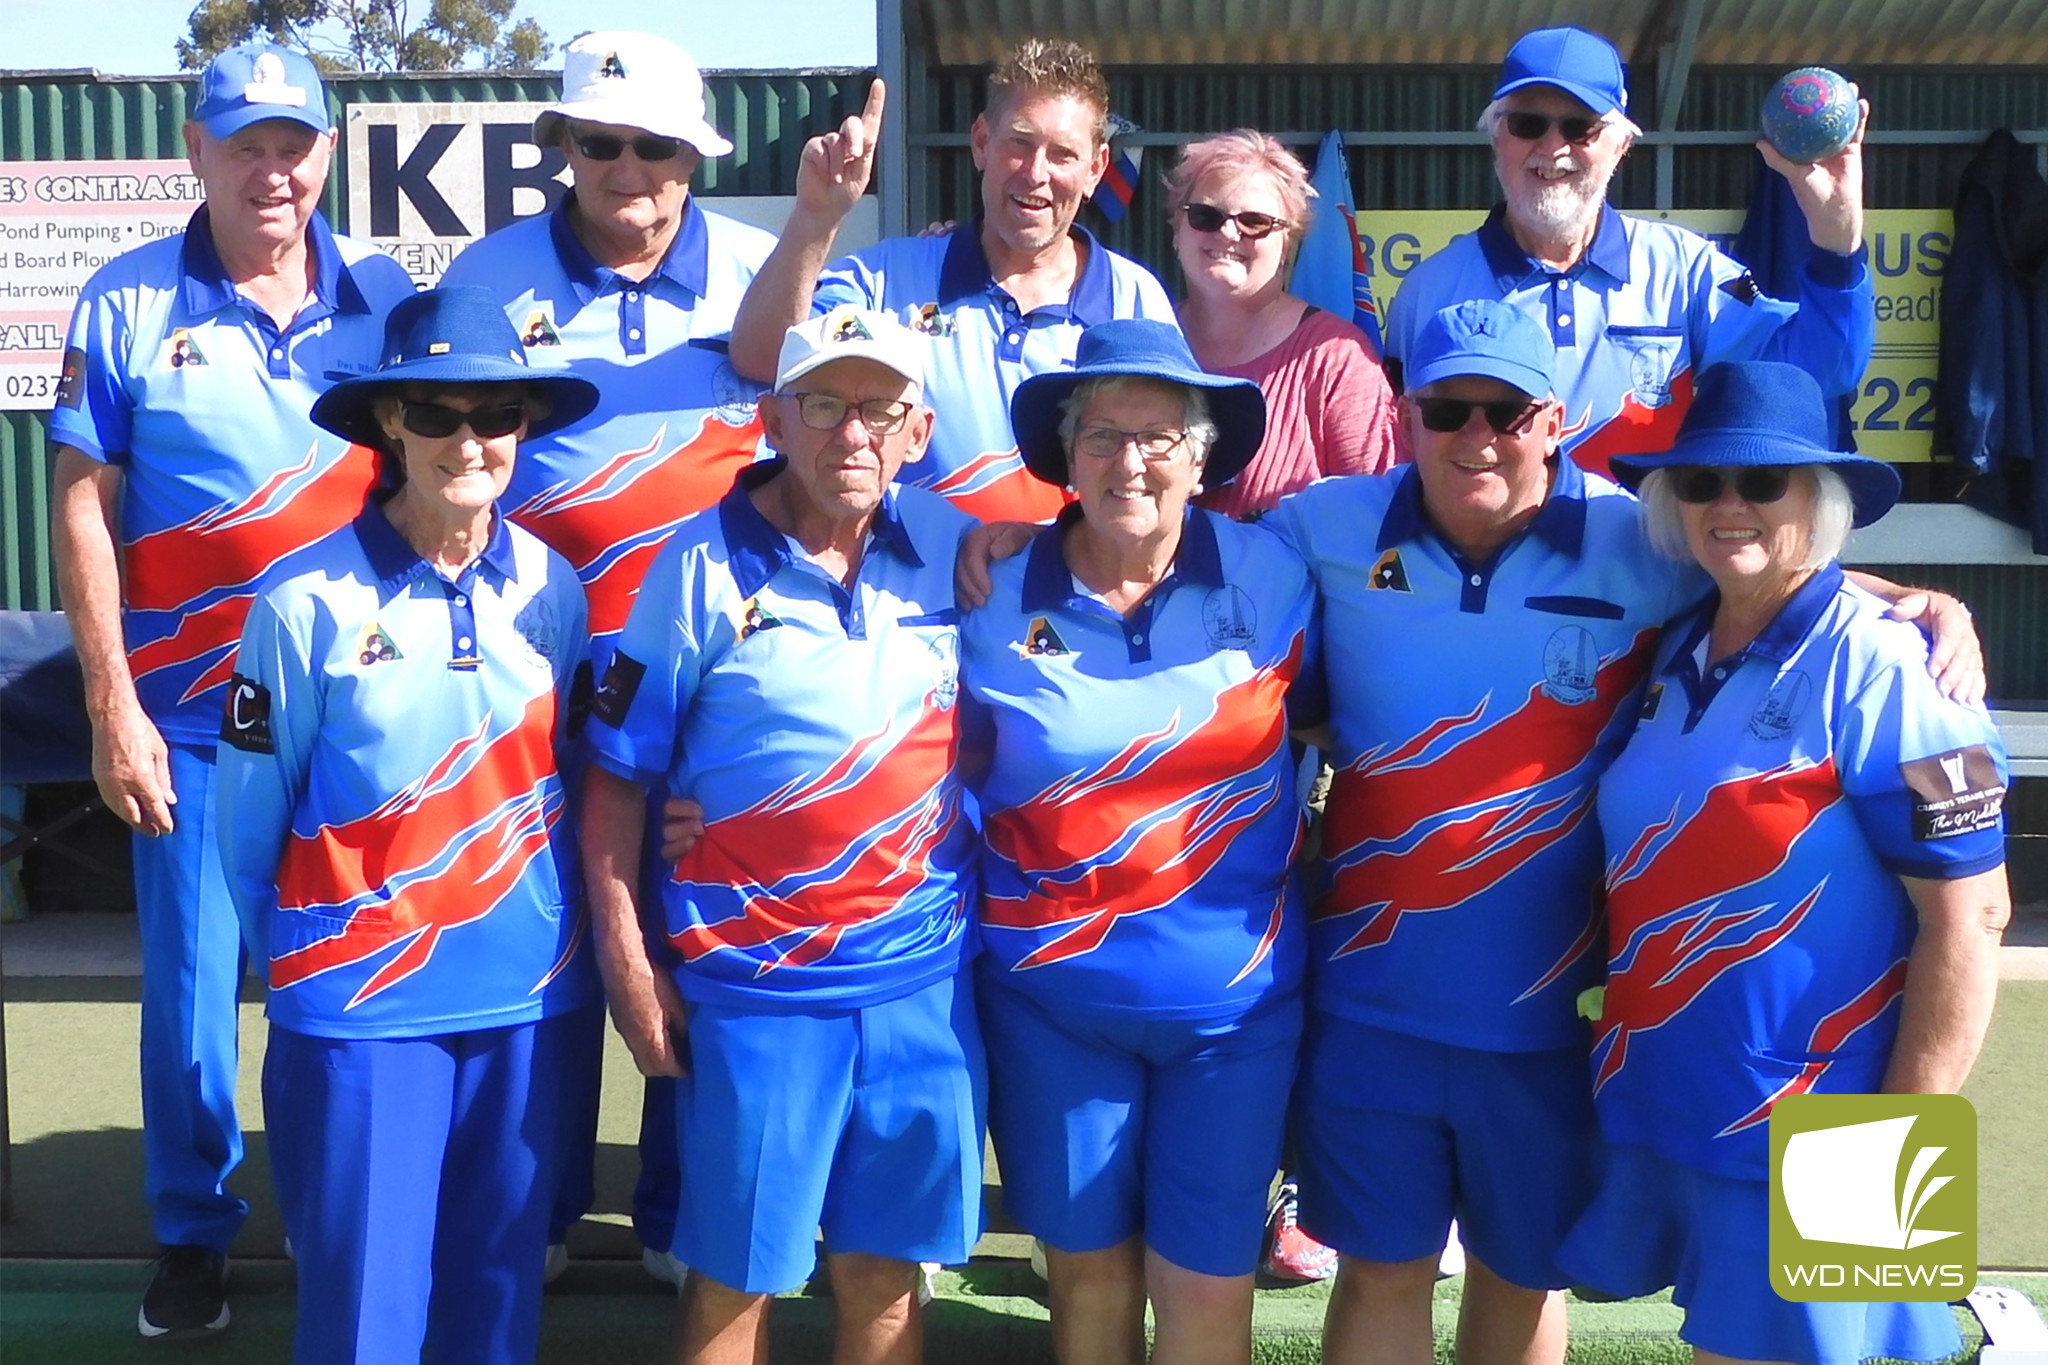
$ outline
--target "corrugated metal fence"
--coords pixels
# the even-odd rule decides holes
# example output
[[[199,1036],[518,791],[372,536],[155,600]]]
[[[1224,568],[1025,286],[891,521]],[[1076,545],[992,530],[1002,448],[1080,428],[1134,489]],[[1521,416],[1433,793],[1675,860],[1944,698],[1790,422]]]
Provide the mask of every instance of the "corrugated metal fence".
[[[18,77],[0,74],[0,161],[182,158],[182,133],[194,84],[181,79],[102,79],[89,75],[39,73]],[[711,121],[735,143],[734,154],[705,164],[694,189],[707,196],[790,194],[803,141],[860,110],[871,76],[863,70],[706,73]],[[43,413],[0,411],[0,524],[7,538],[0,559],[0,608],[48,610],[57,606],[48,539],[49,454]],[[356,103],[552,101],[559,93],[559,77],[460,74],[448,76],[363,77],[328,82],[329,107],[336,126],[346,128],[346,108]],[[337,152],[322,210],[339,227],[348,191],[345,149]]]

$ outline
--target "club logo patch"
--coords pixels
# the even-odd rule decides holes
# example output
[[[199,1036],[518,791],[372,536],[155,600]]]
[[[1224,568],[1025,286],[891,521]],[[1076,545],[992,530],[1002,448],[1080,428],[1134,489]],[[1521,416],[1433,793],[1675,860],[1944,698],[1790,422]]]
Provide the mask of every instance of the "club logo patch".
[[[1022,657],[1051,657],[1066,656],[1071,652],[1047,618],[1035,616],[1029,624],[1023,640],[1010,646]]]
[[[374,621],[365,625],[359,634],[356,647],[357,662],[364,667],[404,658],[391,634],[378,623]]]
[[[1972,745],[1900,764],[1900,770],[1912,799],[1914,839],[1924,841],[1959,836],[1996,827],[2007,787],[2000,781],[1995,761],[1985,745]]]
[[[952,335],[955,329],[949,316],[943,312],[939,303],[934,302],[919,305],[909,322],[911,330],[930,337],[939,338]]]
[[[1581,705],[1593,699],[1600,655],[1591,632],[1579,625],[1562,627],[1551,635],[1544,648],[1542,692],[1553,700],[1569,705]]]
[[[614,652],[604,677],[592,701],[591,716],[615,728],[623,728],[625,720],[646,673],[646,665],[620,651]]]
[[[267,755],[275,753],[271,716],[272,701],[270,690],[255,681],[237,673],[232,676],[226,699],[219,739],[233,748],[251,753]]]
[[[770,611],[757,596],[747,600],[741,609],[738,642],[742,643],[761,631],[782,626],[783,622]]]
[[[1643,342],[1636,349],[1630,363],[1631,390],[1636,401],[1647,408],[1660,408],[1672,402],[1671,377],[1677,361],[1678,348],[1675,342]]]
[[[561,343],[548,309],[536,308],[530,311],[520,331],[521,343],[529,349],[547,346],[559,346]]]
[[[1812,680],[1805,671],[1794,671],[1779,678],[1747,723],[1746,729],[1756,739],[1769,742],[1785,738],[1801,720],[1809,706],[1812,690]]]
[[[1398,549],[1389,549],[1380,556],[1373,566],[1369,576],[1369,589],[1408,593],[1412,591]]]
[[[959,689],[959,671],[958,638],[954,631],[945,631],[931,640],[929,646],[932,656],[934,675],[934,686],[930,696],[940,710],[951,710],[957,701]]]
[[[734,425],[744,425],[755,417],[759,399],[765,391],[765,387],[741,376],[728,361],[722,361],[713,373],[711,386],[714,408],[720,418]]]
[[[535,659],[552,670],[555,665],[561,646],[561,634],[555,610],[550,602],[540,596],[529,600],[516,614],[513,624]]]
[[[208,365],[208,361],[188,328],[176,328],[172,333],[169,344],[169,363],[173,369]]]
[[[1209,643],[1213,649],[1247,650],[1256,641],[1257,613],[1247,594],[1233,584],[1208,592],[1203,604],[1202,619]]]

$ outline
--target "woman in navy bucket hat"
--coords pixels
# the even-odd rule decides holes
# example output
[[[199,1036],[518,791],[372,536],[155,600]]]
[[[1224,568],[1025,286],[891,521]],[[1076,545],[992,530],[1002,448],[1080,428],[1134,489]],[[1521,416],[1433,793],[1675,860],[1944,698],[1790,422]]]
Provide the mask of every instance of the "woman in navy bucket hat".
[[[299,571],[265,582],[248,614],[221,730],[218,812],[223,865],[248,946],[268,986],[263,1098],[274,1180],[296,1263],[298,1365],[412,1359],[527,1365],[537,1353],[542,1277],[568,1079],[582,1062],[580,1018],[599,1001],[563,784],[573,685],[588,670],[584,592],[570,565],[498,510],[520,438],[587,414],[597,391],[583,379],[530,372],[510,321],[484,290],[456,288],[407,297],[389,313],[379,369],[329,388],[311,411],[315,423],[382,452],[386,476],[355,521],[312,545]]]
[[[1036,478],[1069,489],[1075,501],[992,574],[993,593],[961,626],[961,679],[994,729],[993,761],[979,788],[984,842],[978,994],[990,1074],[990,1119],[1010,1216],[1045,1244],[1055,1350],[1062,1358],[1143,1359],[1145,1308],[1152,1304],[1160,1360],[1249,1351],[1252,1287],[1301,1027],[1307,913],[1288,870],[1302,827],[1286,702],[1307,655],[1315,597],[1304,565],[1278,538],[1193,504],[1197,492],[1233,479],[1261,446],[1265,401],[1254,382],[1204,373],[1173,326],[1127,318],[1084,331],[1074,367],[1025,379],[1010,405],[1021,459]]]
[[[1873,1357],[1937,1361],[1960,1348],[1947,1302],[1799,1302],[1795,1282],[1773,1284],[1784,1255],[1771,1239],[1772,1181],[1780,1180],[1802,1238],[1849,1240],[1819,1224],[1789,1159],[1781,1176],[1772,1170],[1772,1114],[1789,1096],[1954,1094],[1967,1078],[1992,1014],[1999,934],[2009,914],[2000,804],[2008,780],[2003,746],[1983,707],[1946,698],[1926,672],[1927,643],[1912,625],[1886,617],[1886,602],[1847,581],[1836,559],[1850,528],[1878,520],[1899,496],[1899,477],[1881,462],[1828,448],[1826,404],[1814,379],[1789,363],[1741,362],[1708,367],[1670,451],[1615,459],[1622,481],[1639,486],[1659,548],[1704,567],[1716,591],[1666,628],[1632,738],[1600,780],[1596,809],[1606,850],[1607,986],[1594,1014],[1593,1084],[1606,1151],[1599,1191],[1559,1252],[1559,1264],[1581,1282],[1623,1297],[1670,1287],[1686,1314],[1681,1333],[1701,1357],[1848,1365]],[[1930,1204],[1920,1226],[1949,1228],[1975,1212]],[[1873,1115],[1813,1112],[1800,1126],[1820,1128]]]

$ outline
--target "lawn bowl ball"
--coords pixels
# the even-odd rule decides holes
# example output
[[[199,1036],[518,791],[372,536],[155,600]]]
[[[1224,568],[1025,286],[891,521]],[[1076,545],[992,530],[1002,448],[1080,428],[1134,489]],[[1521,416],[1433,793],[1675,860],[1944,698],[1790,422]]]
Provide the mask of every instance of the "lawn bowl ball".
[[[1793,162],[1810,164],[1830,158],[1845,148],[1855,135],[1859,116],[1858,99],[1853,86],[1842,75],[1823,67],[1804,67],[1789,72],[1776,82],[1765,98],[1761,110],[1762,135],[1782,156]]]

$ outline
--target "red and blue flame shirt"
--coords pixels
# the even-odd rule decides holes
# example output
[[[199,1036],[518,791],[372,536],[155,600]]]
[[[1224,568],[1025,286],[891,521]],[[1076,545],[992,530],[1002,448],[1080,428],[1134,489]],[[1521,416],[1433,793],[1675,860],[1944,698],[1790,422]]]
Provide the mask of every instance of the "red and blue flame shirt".
[[[1814,250],[1804,269],[1796,303],[1763,295],[1747,270],[1704,237],[1678,226],[1625,215],[1603,205],[1592,242],[1578,264],[1561,273],[1530,257],[1515,240],[1498,206],[1478,230],[1455,239],[1411,272],[1390,306],[1385,348],[1391,365],[1406,359],[1424,325],[1439,309],[1469,299],[1496,299],[1514,306],[1547,328],[1557,349],[1556,397],[1565,405],[1564,449],[1586,468],[1605,475],[1614,454],[1668,449],[1689,406],[1697,373],[1716,361],[1785,360],[1807,370],[1830,397],[1854,393],[1870,360],[1875,339],[1874,292],[1864,257]]]
[[[503,504],[512,518],[572,562],[588,595],[594,662],[600,674],[655,552],[685,518],[718,502],[739,470],[756,460],[762,430],[755,411],[760,387],[738,376],[727,357],[728,337],[740,299],[776,240],[764,231],[704,209],[690,198],[676,237],[657,269],[639,282],[600,265],[570,228],[571,194],[550,214],[517,221],[473,243],[451,264],[443,283],[485,287],[504,303],[535,370],[565,369],[598,385],[600,406],[578,423],[523,442]]]
[[[312,401],[336,380],[374,368],[380,356],[384,313],[414,289],[403,269],[371,248],[333,235],[316,213],[307,226],[313,273],[311,297],[283,330],[239,293],[219,260],[202,207],[183,233],[128,251],[97,270],[82,291],[70,324],[62,383],[51,417],[51,440],[123,470],[119,539],[123,554],[123,626],[130,668],[142,706],[168,741],[211,748],[237,641],[260,578],[291,566],[293,554],[353,520],[374,478],[374,454],[311,424]]]
[[[1073,366],[1081,332],[1098,322],[1136,316],[1177,324],[1170,300],[1156,278],[1143,266],[1107,248],[1079,225],[1070,230],[1084,257],[1069,299],[1023,313],[1014,299],[996,283],[980,242],[978,219],[938,238],[891,238],[842,258],[821,275],[812,301],[815,313],[846,304],[895,314],[905,325],[932,339],[925,360],[924,401],[938,413],[927,455],[901,472],[901,481],[930,489],[981,520],[1045,521],[1066,501],[1059,490],[1027,472],[1018,454],[1009,416],[1011,399],[1020,383],[1034,374]]]
[[[1433,530],[1423,511],[1418,471],[1324,480],[1284,500],[1259,524],[1278,531],[1307,561],[1321,593],[1335,774],[1325,807],[1323,865],[1310,916],[1311,1002],[1317,1010],[1467,1049],[1522,1052],[1584,1043],[1575,996],[1599,977],[1599,834],[1592,810],[1596,779],[1625,739],[1662,623],[1697,596],[1704,579],[1655,553],[1644,532],[1639,503],[1613,485],[1558,459],[1547,499],[1529,528],[1482,563],[1467,560]]]
[[[993,765],[979,792],[983,811],[982,965],[1015,988],[1052,1004],[1159,1017],[1224,1018],[1300,987],[1307,939],[1298,879],[1290,873],[1306,825],[1287,733],[1290,689],[1312,660],[1314,593],[1301,560],[1273,537],[1204,510],[1190,509],[1173,568],[1141,605],[1123,616],[1076,582],[1060,550],[1075,507],[1035,538],[1027,553],[995,566],[992,598],[969,616],[963,633],[965,676],[972,699],[993,720]]]
[[[584,594],[565,561],[500,518],[484,551],[453,580],[427,565],[374,505],[307,551],[300,570],[268,582],[251,608],[218,731],[218,826],[226,880],[253,954],[267,963],[269,1019],[293,1031],[338,1039],[418,1037],[525,1023],[595,1001],[597,987],[560,764],[567,750],[568,695],[586,655]]]
[[[851,589],[826,572],[760,515],[748,492],[786,467],[779,459],[745,471],[719,505],[687,520],[653,560],[592,707],[585,738],[590,760],[621,777],[701,803],[705,833],[662,880],[666,939],[682,994],[763,1012],[858,1008],[900,997],[957,972],[970,948],[975,846],[956,770],[959,742],[959,620],[951,582],[956,549],[971,520],[928,492],[895,488],[884,497]]]
[[[1894,1047],[1917,917],[1899,878],[1948,880],[2001,866],[2006,755],[1986,713],[1944,698],[1926,672],[1927,644],[1913,624],[1885,619],[1886,603],[1850,585],[1832,563],[1804,584],[1745,649],[1709,664],[1705,646],[1718,598],[1669,630],[1633,736],[1600,783],[1597,814],[1606,849],[1609,975],[1593,1053],[1594,1085],[1604,1131],[1611,1140],[1649,1145],[1671,1160],[1738,1178],[1763,1178],[1768,1172],[1767,1116],[1778,1097],[1794,1093],[1876,1093]]]

